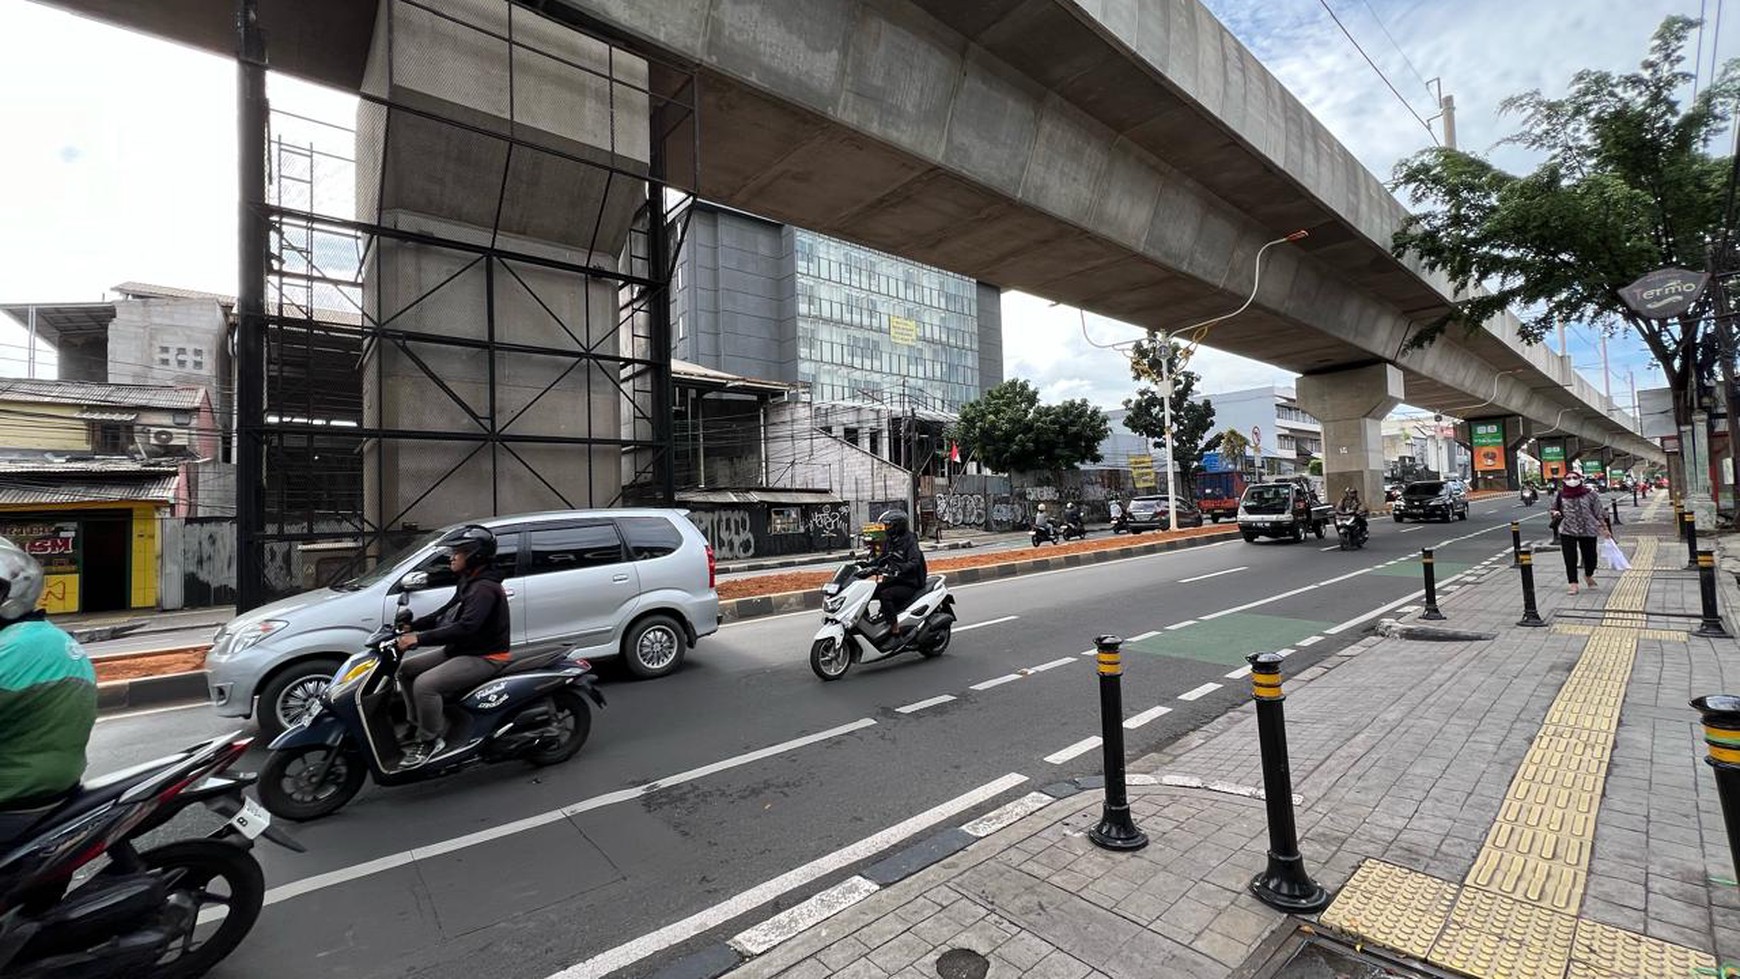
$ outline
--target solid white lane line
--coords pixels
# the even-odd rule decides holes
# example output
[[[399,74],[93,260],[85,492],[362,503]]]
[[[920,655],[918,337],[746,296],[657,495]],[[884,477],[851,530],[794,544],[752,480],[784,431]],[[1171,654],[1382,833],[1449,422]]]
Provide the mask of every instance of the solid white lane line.
[[[1053,797],[1043,792],[1036,791],[1010,802],[978,819],[965,824],[961,828],[970,835],[982,838],[1010,825],[1056,801]]]
[[[969,689],[976,691],[986,690],[1007,683],[1022,679],[1021,674],[1015,673],[1010,673],[976,684],[970,686]]]
[[[628,966],[740,916],[793,889],[873,855],[921,831],[999,795],[1028,780],[1026,776],[1014,772],[1000,778],[770,880],[693,915],[625,943],[551,975],[550,979],[595,979]]]
[[[96,718],[96,723],[140,717],[204,707],[209,707],[210,703],[206,700],[200,700],[192,703],[132,711],[124,713],[101,715]]]
[[[954,701],[957,697],[945,694],[923,700],[896,708],[897,713],[910,714],[934,706]]]
[[[1193,619],[1189,619],[1166,626],[1165,631],[1171,631],[1181,629],[1193,625],[1198,624],[1199,620]]]
[[[1406,528],[1399,531],[1397,533],[1405,534],[1427,529],[1424,525],[1417,525],[1415,526]]]
[[[1333,550],[1337,550],[1341,548],[1340,544],[1318,548],[1320,552],[1325,552]]]
[[[1325,637],[1322,635],[1314,635],[1298,641],[1295,645],[1300,648],[1304,648],[1322,641]]]
[[[1062,764],[1101,745],[1102,741],[1101,736],[1094,736],[1084,739],[1044,758],[1047,763],[1054,764]]]
[[[1248,566],[1242,566],[1240,567],[1209,573],[1183,579],[1179,579],[1179,583],[1190,583],[1248,570]]]
[[[1077,658],[1071,657],[1061,657],[1027,669],[1021,672],[1031,675],[1042,672],[1075,662]]]
[[[1249,664],[1226,674],[1226,678],[1231,679],[1237,679],[1242,678],[1248,675],[1252,672],[1252,668]]]
[[[1133,730],[1141,727],[1155,719],[1171,712],[1172,708],[1164,706],[1156,706],[1133,715],[1123,722],[1124,728]]]
[[[747,957],[759,955],[881,890],[879,885],[861,876],[854,876],[731,938],[727,944]]]
[[[269,889],[265,896],[265,904],[271,905],[332,886],[386,871],[422,859],[452,852],[529,830],[609,805],[634,799],[646,794],[847,734],[877,724],[873,718],[862,718],[851,723],[749,752],[636,787],[603,794],[569,805],[430,845],[410,849],[358,864],[294,881]]]
[[[1222,684],[1210,682],[1179,695],[1178,699],[1186,701],[1194,701],[1216,690],[1221,688]]]
[[[1128,638],[1126,642],[1137,642],[1146,640],[1154,637],[1160,635],[1160,630],[1152,630]],[[1089,654],[1095,651],[1090,650]]]
[[[1318,588],[1318,584],[1311,584],[1275,595],[1245,603],[1241,605],[1200,616],[1200,620],[1207,621],[1268,604]]]
[[[1010,615],[995,619],[979,622],[964,626],[957,626],[953,628],[952,632],[959,633],[966,632],[981,628],[1013,621],[1020,617],[1016,615]]]

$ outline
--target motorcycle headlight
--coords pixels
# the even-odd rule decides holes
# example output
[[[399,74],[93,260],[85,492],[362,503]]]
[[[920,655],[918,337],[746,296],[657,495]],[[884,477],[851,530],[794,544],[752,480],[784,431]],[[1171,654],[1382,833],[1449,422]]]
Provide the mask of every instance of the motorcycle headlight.
[[[235,633],[228,651],[233,655],[253,646],[286,627],[288,623],[282,620],[264,620]]]
[[[326,692],[328,698],[335,696],[368,676],[378,664],[379,660],[372,656],[361,659],[345,668],[342,673],[338,674],[328,688]]]
[[[822,607],[825,612],[837,612],[844,606],[844,597],[833,597],[825,600]]]

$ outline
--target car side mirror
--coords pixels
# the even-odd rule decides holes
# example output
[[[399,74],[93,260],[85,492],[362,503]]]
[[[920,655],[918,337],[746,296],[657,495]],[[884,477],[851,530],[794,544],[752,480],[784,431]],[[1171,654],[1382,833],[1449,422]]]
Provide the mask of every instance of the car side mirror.
[[[404,593],[426,589],[429,585],[429,574],[424,571],[412,571],[403,576],[400,581],[401,593],[401,604],[407,602],[408,598]]]

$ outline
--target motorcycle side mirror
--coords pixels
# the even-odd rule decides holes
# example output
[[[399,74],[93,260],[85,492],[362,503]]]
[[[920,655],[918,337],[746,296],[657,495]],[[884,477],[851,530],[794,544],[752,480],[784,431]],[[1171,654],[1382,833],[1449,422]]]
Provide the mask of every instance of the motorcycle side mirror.
[[[408,603],[407,593],[422,590],[429,586],[429,574],[424,571],[411,571],[400,579],[401,597],[401,604]]]

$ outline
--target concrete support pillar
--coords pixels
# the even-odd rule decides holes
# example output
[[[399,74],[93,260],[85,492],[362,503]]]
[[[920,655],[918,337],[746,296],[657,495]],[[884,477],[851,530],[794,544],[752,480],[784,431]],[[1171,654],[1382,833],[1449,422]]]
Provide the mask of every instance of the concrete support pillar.
[[[1356,487],[1369,506],[1383,502],[1384,463],[1381,420],[1403,400],[1403,376],[1399,369],[1385,362],[1331,373],[1301,376],[1295,389],[1300,407],[1322,423],[1325,485],[1331,503],[1350,485]]]
[[[585,271],[620,270],[636,211],[647,198],[643,175],[650,159],[646,63],[504,0],[446,0],[441,15],[396,0],[381,2],[362,91],[392,103],[360,102],[357,135],[357,207],[360,220],[423,236],[419,241],[377,237],[364,266],[364,310],[390,330],[410,334],[371,345],[362,366],[365,424],[400,432],[465,433],[466,439],[381,438],[364,452],[367,516],[390,529],[547,508],[611,505],[622,491],[622,450],[624,403],[616,363],[588,357],[628,353],[619,325],[625,297],[617,281]],[[601,440],[601,444],[513,441],[522,437]],[[545,352],[491,350],[490,343],[549,348]],[[431,341],[456,337],[470,346]]]

